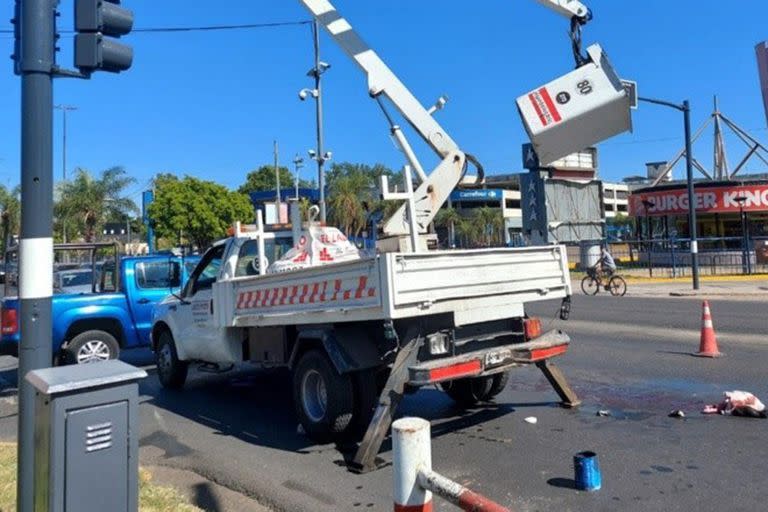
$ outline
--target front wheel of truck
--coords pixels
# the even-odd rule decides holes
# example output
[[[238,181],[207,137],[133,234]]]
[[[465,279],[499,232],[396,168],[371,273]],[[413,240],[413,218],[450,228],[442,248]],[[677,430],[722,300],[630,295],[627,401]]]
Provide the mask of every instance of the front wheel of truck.
[[[188,362],[179,360],[173,338],[171,334],[168,330],[163,330],[159,336],[155,353],[158,378],[163,387],[173,389],[180,389],[184,386],[188,372]]]
[[[326,442],[343,440],[350,426],[354,412],[354,387],[350,375],[340,375],[325,354],[319,350],[310,350],[302,355],[293,372],[293,394],[296,413],[308,437],[319,442]]]

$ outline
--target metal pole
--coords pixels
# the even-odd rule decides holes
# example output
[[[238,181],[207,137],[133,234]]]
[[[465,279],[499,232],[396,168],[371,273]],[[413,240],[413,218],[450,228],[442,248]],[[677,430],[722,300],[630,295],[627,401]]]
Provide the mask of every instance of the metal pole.
[[[315,63],[314,72],[316,96],[316,122],[317,144],[317,153],[316,157],[318,166],[319,200],[320,216],[321,222],[325,223],[327,219],[326,214],[325,187],[324,165],[325,161],[323,146],[323,114],[322,91],[320,61],[320,44],[319,27],[316,18],[313,23],[314,43],[314,53]]]
[[[62,152],[62,178],[65,182],[67,178],[66,173],[66,161],[67,125],[67,109],[62,106],[63,122]]]
[[[693,178],[693,161],[691,135],[690,112],[690,105],[688,100],[684,100],[683,105],[685,132],[686,160],[686,171],[689,213],[690,237],[690,246],[692,270],[692,283],[694,291],[700,289],[697,230],[696,209]]]
[[[279,217],[279,208],[281,201],[281,193],[280,176],[278,164],[278,142],[274,140],[274,165],[276,180],[276,203],[278,210],[278,219]]]
[[[22,186],[20,247],[19,258],[20,339],[18,380],[19,398],[17,508],[19,512],[33,512],[36,487],[34,461],[35,389],[24,380],[29,371],[51,366],[52,359],[51,332],[51,310],[53,255],[52,222],[53,176],[53,94],[52,71],[55,61],[55,47],[54,23],[56,0],[22,0],[21,5],[21,182]]]

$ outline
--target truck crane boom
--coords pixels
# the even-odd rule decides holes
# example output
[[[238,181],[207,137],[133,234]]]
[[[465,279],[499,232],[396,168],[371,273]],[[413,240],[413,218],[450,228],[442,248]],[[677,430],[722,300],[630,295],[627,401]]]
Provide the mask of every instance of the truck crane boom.
[[[318,22],[324,27],[339,46],[361,69],[367,76],[369,94],[385,108],[380,98],[386,97],[442,161],[430,174],[425,173],[399,126],[395,124],[384,110],[390,125],[391,132],[421,182],[414,192],[416,225],[420,233],[425,233],[430,223],[461,179],[468,161],[474,164],[478,171],[478,179],[482,181],[483,169],[475,158],[461,149],[448,133],[433,117],[433,113],[444,106],[446,100],[441,97],[433,107],[425,108],[373,49],[360,36],[329,0],[300,0]],[[579,0],[536,0],[541,4],[571,19],[572,31],[591,19],[591,12]],[[404,204],[385,222],[383,228],[384,236],[404,236],[410,233],[410,223],[407,216],[409,208]]]

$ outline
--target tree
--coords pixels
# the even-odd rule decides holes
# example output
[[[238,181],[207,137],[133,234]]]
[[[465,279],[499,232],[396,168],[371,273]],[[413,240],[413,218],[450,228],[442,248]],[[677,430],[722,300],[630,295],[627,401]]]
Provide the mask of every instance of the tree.
[[[471,220],[478,235],[479,246],[489,247],[502,245],[503,241],[503,236],[502,232],[504,225],[502,214],[500,209],[484,206],[474,209]]]
[[[20,199],[21,190],[19,185],[10,190],[0,184],[0,221],[2,224],[2,259],[5,260],[7,248],[13,235],[18,234],[20,226],[20,218],[21,206]]]
[[[169,174],[161,174],[154,179],[155,199],[149,208],[149,213],[158,237],[181,241],[186,238],[199,248],[205,248],[217,239],[226,236],[227,230],[236,221],[247,223],[254,221],[254,209],[249,198],[243,193],[232,191],[222,185],[188,176],[181,179]]]
[[[274,191],[276,187],[276,179],[274,165],[262,165],[261,167],[248,173],[246,177],[246,181],[238,188],[238,192],[245,194],[261,191]],[[293,173],[286,167],[279,166],[280,184],[281,189],[291,188],[295,186],[295,179]],[[312,181],[300,179],[299,186],[303,188],[314,188]]]
[[[335,225],[348,235],[357,236],[365,228],[369,218],[374,212],[393,212],[396,205],[379,200],[379,184],[380,176],[385,175],[392,178],[391,182],[398,183],[398,178],[394,174],[392,170],[380,164],[371,166],[364,164],[356,164],[346,162],[333,165],[327,174],[328,200],[328,212],[329,222]]]
[[[439,227],[446,228],[448,231],[449,245],[454,248],[456,244],[455,237],[456,239],[456,226],[465,221],[455,208],[449,207],[439,209],[435,216],[434,221],[435,225]]]
[[[54,212],[58,220],[66,222],[68,229],[73,229],[84,238],[86,242],[93,242],[100,227],[109,220],[123,220],[132,213],[137,215],[138,209],[134,201],[123,196],[124,191],[127,186],[135,182],[135,179],[126,175],[126,171],[121,167],[112,167],[102,172],[98,179],[93,178],[87,170],[78,168],[72,181],[63,182],[59,189],[59,200],[54,206]]]

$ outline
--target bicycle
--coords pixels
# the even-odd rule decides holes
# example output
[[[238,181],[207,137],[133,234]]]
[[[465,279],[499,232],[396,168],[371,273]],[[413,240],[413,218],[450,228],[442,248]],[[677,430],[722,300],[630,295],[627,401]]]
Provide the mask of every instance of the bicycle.
[[[625,296],[627,288],[626,281],[620,276],[615,274],[606,278],[602,272],[597,272],[595,268],[587,270],[587,275],[581,280],[581,287],[584,294],[589,295],[596,295],[602,289],[609,292],[614,296]]]

